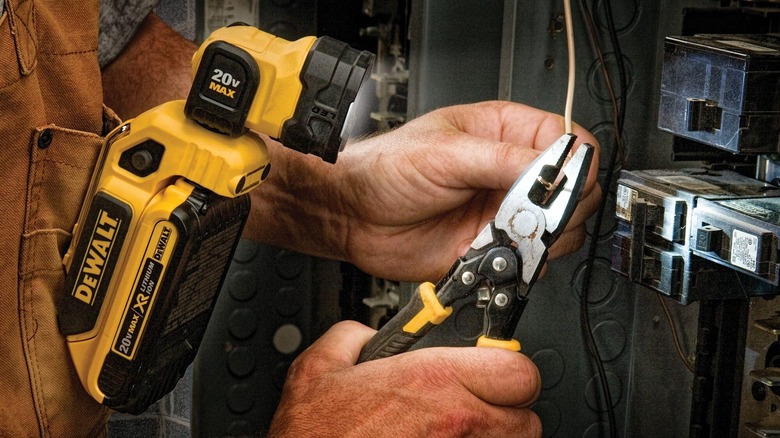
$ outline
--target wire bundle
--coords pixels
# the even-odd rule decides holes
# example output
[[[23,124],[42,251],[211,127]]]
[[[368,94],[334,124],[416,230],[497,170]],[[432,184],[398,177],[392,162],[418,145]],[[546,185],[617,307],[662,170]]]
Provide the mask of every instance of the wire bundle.
[[[619,152],[623,150],[623,128],[624,124],[627,92],[627,82],[622,54],[614,21],[612,6],[610,0],[603,0],[608,31],[618,68],[620,96],[616,96],[605,62],[604,52],[598,35],[591,7],[586,0],[580,0],[580,4],[590,38],[591,45],[598,57],[601,70],[612,104],[613,134],[614,144],[611,150],[604,182],[602,188],[602,193],[609,193]],[[614,437],[618,436],[614,407],[609,388],[605,369],[594,338],[589,317],[588,302],[593,269],[596,256],[599,234],[607,203],[607,196],[604,195],[595,217],[593,230],[590,241],[580,300],[580,321],[585,342],[589,353],[594,360],[599,374],[600,386],[608,417],[610,436]],[[568,0],[563,0],[567,16],[571,14],[570,7],[565,6]],[[570,18],[567,18],[567,26],[570,26]]]

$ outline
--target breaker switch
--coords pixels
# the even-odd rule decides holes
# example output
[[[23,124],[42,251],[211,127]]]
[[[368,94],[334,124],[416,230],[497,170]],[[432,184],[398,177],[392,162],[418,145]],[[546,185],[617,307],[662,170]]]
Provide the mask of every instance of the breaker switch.
[[[700,251],[717,252],[721,245],[722,235],[722,231],[721,229],[711,225],[705,225],[697,229],[696,240],[696,249]]]

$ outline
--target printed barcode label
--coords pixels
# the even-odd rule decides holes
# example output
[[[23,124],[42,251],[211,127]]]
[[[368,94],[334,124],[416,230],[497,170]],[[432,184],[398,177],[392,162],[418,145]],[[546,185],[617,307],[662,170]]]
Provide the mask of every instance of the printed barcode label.
[[[632,207],[637,198],[637,191],[623,185],[618,185],[616,197],[616,216],[629,222],[632,222],[631,211]]]
[[[734,229],[732,234],[731,251],[731,255],[730,260],[732,265],[754,272],[756,272],[758,247],[758,237],[738,230]]]

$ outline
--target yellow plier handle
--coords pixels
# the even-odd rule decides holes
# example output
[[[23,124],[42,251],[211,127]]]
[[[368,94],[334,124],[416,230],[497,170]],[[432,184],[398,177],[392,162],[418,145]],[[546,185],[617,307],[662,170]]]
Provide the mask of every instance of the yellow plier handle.
[[[521,345],[519,341],[514,339],[506,340],[500,340],[496,339],[488,338],[486,334],[479,337],[476,345],[479,347],[487,347],[500,348],[512,351],[519,352],[521,349]]]
[[[364,346],[357,362],[362,362],[392,356],[406,351],[435,326],[444,321],[452,312],[452,306],[444,307],[437,298],[434,283],[426,282],[419,286],[406,306],[401,309],[398,314],[382,327],[378,333]]]

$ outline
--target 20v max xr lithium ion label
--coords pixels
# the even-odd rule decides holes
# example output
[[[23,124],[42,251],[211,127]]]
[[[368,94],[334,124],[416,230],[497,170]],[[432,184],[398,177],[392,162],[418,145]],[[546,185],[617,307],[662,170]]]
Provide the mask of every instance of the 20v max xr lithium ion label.
[[[147,324],[162,279],[176,246],[178,232],[171,222],[161,221],[156,224],[144,254],[143,261],[136,275],[131,294],[127,303],[121,320],[122,322],[113,343],[112,350],[121,356],[131,360],[133,359]]]

